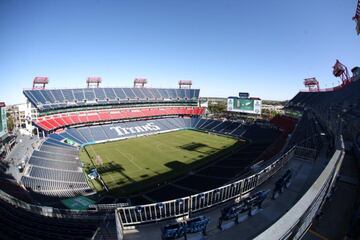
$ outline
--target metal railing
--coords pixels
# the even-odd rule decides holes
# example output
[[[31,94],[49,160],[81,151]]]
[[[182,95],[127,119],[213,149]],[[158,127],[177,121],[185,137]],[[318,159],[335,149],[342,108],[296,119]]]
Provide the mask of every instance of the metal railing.
[[[326,167],[318,178],[303,196],[288,212],[270,227],[254,239],[256,240],[269,239],[301,239],[305,234],[311,223],[316,215],[322,207],[326,199],[326,197],[330,195],[332,188],[345,154],[344,150],[337,150]]]
[[[342,122],[339,118],[340,121],[330,122],[327,124],[329,128],[335,135],[335,147],[337,149],[324,169],[316,180],[298,202],[285,214],[270,227],[268,228],[262,233],[255,238],[256,240],[275,239],[279,239],[283,240],[288,239],[302,239],[311,225],[314,218],[320,211],[326,200],[331,194],[333,188],[345,155],[345,150],[342,132]]]
[[[169,219],[190,215],[195,212],[209,208],[236,198],[240,198],[244,195],[248,193],[267,180],[286,164],[294,155],[296,147],[294,147],[269,165],[258,172],[252,175],[212,190],[177,199],[150,204],[135,206],[121,207],[116,210],[120,217],[121,226],[126,227]]]
[[[62,209],[32,204],[27,203],[12,196],[1,190],[0,191],[0,199],[5,202],[14,206],[14,207],[21,208],[26,211],[28,211],[42,216],[58,218],[69,218],[82,219],[85,217],[89,219],[101,219],[104,214],[96,210],[78,210]]]

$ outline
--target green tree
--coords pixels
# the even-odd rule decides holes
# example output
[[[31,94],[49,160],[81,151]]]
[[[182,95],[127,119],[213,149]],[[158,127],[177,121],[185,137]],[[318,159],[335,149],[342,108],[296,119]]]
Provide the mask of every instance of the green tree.
[[[14,128],[14,124],[15,126],[13,116],[9,114],[7,114],[7,127],[9,132],[12,132]]]
[[[217,102],[219,103],[215,104],[212,104],[208,106],[208,109],[210,113],[215,114],[221,113],[225,112],[227,107],[226,103]]]

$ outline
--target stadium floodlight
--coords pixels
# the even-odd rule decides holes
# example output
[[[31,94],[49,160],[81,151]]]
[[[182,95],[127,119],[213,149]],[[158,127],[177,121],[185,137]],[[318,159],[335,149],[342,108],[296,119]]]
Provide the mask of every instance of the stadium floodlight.
[[[94,86],[99,87],[100,83],[102,82],[102,78],[100,77],[88,77],[86,81],[88,89],[90,86]]]
[[[135,87],[139,87],[143,88],[147,82],[148,82],[146,78],[142,78],[138,77],[140,78],[135,78],[134,81],[134,89]]]
[[[40,89],[45,89],[46,84],[50,83],[49,82],[49,78],[44,76],[38,76],[34,78],[33,83],[33,90]]]
[[[338,60],[336,60],[336,62],[333,67],[333,74],[335,77],[339,77],[342,81],[342,85],[346,85],[346,84],[350,83],[351,79],[347,67]]]
[[[310,78],[306,78],[304,79],[304,83],[305,87],[308,87],[310,92],[320,91],[318,90],[320,90],[320,86],[318,80],[314,77]]]
[[[190,89],[192,85],[192,80],[179,80],[178,82],[180,90],[181,89],[185,89],[183,88],[187,89],[186,88]]]

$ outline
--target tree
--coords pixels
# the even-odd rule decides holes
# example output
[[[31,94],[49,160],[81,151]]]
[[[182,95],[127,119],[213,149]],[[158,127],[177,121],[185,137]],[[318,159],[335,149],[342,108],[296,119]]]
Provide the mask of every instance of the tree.
[[[213,114],[216,114],[225,112],[227,108],[226,101],[225,103],[219,102],[216,104],[212,104],[208,106],[208,111]]]
[[[14,119],[12,115],[8,114],[7,115],[7,127],[9,132],[11,132],[15,129],[14,128],[15,123],[14,125]]]

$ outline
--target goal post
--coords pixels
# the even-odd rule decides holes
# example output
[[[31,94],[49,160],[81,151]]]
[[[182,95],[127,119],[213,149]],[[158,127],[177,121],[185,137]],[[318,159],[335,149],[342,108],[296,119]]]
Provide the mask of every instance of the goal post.
[[[100,155],[96,155],[95,160],[95,164],[100,166],[103,165],[103,161]]]

